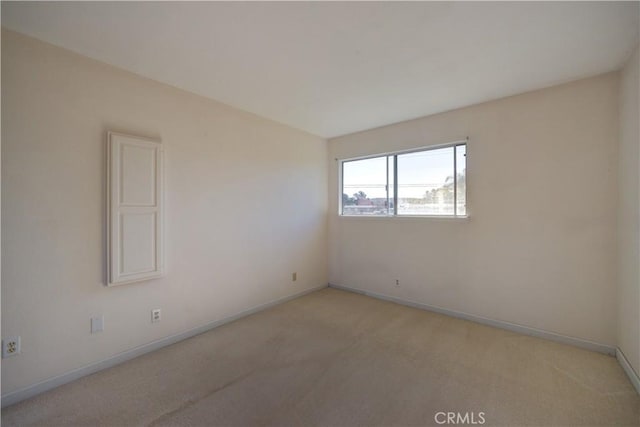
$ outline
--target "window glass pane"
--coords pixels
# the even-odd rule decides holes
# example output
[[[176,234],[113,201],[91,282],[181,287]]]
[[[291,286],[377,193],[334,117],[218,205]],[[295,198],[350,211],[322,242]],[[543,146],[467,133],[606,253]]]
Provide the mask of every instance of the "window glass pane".
[[[343,185],[342,206],[344,215],[387,215],[389,206],[388,202],[387,185],[387,156],[360,160],[348,161],[343,163]]]
[[[456,215],[466,215],[466,145],[460,145],[456,147],[456,158],[457,180],[457,198]]]
[[[388,209],[388,213],[393,216],[394,212],[394,170],[394,156],[387,156],[388,168]]]
[[[398,215],[454,215],[454,156],[454,146],[444,148],[405,154],[397,155],[398,181]]]

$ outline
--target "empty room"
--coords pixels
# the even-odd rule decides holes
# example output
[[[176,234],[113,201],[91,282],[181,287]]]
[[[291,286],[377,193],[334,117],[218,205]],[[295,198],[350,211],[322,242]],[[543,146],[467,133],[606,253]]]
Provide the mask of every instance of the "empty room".
[[[453,425],[522,426],[640,426],[640,2],[1,2],[1,422],[3,426],[422,426]]]

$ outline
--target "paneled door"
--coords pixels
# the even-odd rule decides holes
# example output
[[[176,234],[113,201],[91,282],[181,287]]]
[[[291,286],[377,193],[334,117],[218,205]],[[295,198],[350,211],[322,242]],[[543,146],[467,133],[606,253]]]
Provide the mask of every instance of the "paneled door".
[[[118,285],[160,277],[163,273],[163,154],[161,142],[157,140],[109,132],[108,137],[108,189],[107,193],[108,217],[108,260],[109,286]]]

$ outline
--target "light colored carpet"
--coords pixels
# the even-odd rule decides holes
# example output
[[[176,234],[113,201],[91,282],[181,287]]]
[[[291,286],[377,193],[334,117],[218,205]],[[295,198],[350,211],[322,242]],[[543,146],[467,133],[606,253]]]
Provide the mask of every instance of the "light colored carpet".
[[[61,387],[2,410],[2,426],[20,425],[201,426],[215,425],[236,426],[267,425],[294,426],[436,425],[434,415],[440,411],[474,412],[476,423],[482,411],[487,425],[640,425],[640,399],[614,358],[568,346],[333,289],[324,289]]]

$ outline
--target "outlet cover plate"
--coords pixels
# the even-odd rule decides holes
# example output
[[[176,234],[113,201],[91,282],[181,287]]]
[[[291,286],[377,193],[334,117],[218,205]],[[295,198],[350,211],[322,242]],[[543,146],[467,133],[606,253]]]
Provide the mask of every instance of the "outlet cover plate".
[[[21,343],[20,336],[15,336],[11,337],[8,337],[2,340],[2,358],[5,358],[9,357],[14,356],[21,353]]]

